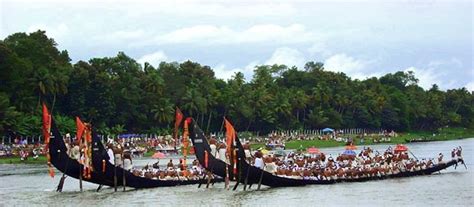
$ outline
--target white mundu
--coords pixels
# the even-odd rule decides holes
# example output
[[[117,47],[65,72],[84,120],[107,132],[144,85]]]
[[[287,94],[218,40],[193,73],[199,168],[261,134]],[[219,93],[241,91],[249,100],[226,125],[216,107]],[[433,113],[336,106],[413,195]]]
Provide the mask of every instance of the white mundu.
[[[245,149],[244,151],[246,159],[247,158],[251,158],[251,153],[249,149]]]
[[[210,144],[211,154],[212,156],[217,157],[217,148],[215,144]]]
[[[224,148],[220,148],[218,154],[219,152],[219,159],[224,160],[222,161],[226,161],[226,149]]]
[[[122,166],[123,162],[122,164],[121,154],[115,154],[115,160],[116,166]]]
[[[255,167],[262,169],[264,168],[264,162],[262,158],[257,158],[259,157],[255,158]]]
[[[112,149],[108,149],[107,152],[109,157],[109,161],[111,164],[115,164],[115,157]]]
[[[124,167],[122,167],[126,170],[131,170],[133,166],[131,160],[129,159],[124,159],[123,163]]]

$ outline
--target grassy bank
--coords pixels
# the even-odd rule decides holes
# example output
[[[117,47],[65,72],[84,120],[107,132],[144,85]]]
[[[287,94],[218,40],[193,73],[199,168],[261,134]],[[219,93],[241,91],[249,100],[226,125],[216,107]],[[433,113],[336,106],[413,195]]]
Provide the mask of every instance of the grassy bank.
[[[33,157],[28,157],[28,159],[23,161],[19,158],[21,157],[1,157],[0,160],[0,164],[42,164],[46,165],[47,164],[47,160],[45,156],[40,156],[36,159],[31,158]]]
[[[416,139],[421,138],[428,139],[434,141],[443,141],[459,139],[468,138],[474,137],[474,129],[456,128],[443,128],[435,132],[419,131],[403,133],[399,133],[397,137],[392,137],[390,142],[384,142],[383,144],[391,143],[392,144],[401,144],[406,143],[406,140]],[[340,146],[344,146],[346,144],[343,142],[339,142],[332,140],[297,140],[293,141],[286,142],[286,149],[295,149],[312,147],[323,148]],[[380,143],[374,143],[373,138],[377,138],[377,136],[371,137],[366,137],[363,144],[361,142],[361,140],[353,135],[352,137],[354,140],[356,145],[366,145],[378,144]],[[254,150],[265,145],[262,143],[255,143],[251,145]]]

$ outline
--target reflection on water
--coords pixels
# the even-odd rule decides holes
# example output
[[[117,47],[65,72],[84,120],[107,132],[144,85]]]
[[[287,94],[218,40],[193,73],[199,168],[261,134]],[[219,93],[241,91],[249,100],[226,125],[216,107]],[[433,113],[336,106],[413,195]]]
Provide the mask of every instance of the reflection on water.
[[[78,192],[78,180],[68,178],[65,183],[63,193],[58,193],[54,191],[61,175],[57,172],[54,179],[49,177],[45,166],[25,165],[0,165],[0,206],[39,204],[92,205],[106,206],[117,205],[142,205],[189,206],[204,205],[208,206],[237,205],[265,206],[326,205],[365,205],[376,206],[385,205],[394,206],[407,205],[425,206],[468,205],[473,203],[474,185],[474,139],[466,139],[443,142],[415,143],[408,145],[410,149],[418,158],[429,157],[434,157],[440,152],[444,153],[446,158],[450,158],[450,152],[454,147],[463,146],[463,154],[468,170],[461,166],[456,169],[452,168],[433,175],[407,178],[382,180],[359,183],[340,183],[333,185],[316,185],[300,187],[282,188],[265,188],[259,191],[255,190],[257,186],[253,186],[250,191],[242,191],[242,184],[237,191],[231,191],[224,190],[224,183],[217,183],[206,190],[205,185],[199,188],[195,185],[136,190],[128,188],[126,192],[113,192],[113,188],[104,188],[99,192],[95,192],[97,185],[84,182],[84,192]],[[329,154],[336,155],[344,149],[342,147],[321,150]],[[138,165],[152,164],[155,160],[147,159],[133,160]],[[380,151],[386,149],[388,145],[378,145],[373,147]],[[169,160],[164,159],[159,163],[165,165]]]

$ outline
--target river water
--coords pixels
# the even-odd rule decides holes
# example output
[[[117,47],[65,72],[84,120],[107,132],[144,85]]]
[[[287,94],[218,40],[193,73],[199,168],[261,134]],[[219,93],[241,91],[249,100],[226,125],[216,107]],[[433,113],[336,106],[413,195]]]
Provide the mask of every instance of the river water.
[[[435,157],[441,151],[450,160],[450,151],[457,146],[463,146],[463,155],[468,169],[461,165],[454,169],[454,167],[432,175],[355,183],[340,183],[332,185],[316,185],[300,187],[282,188],[264,188],[258,192],[254,189],[243,191],[241,187],[236,191],[226,191],[222,183],[217,183],[208,189],[195,185],[136,190],[129,188],[124,192],[114,192],[112,188],[104,188],[99,192],[95,192],[97,185],[84,182],[84,191],[80,192],[78,188],[78,180],[67,177],[62,194],[54,191],[60,177],[59,171],[53,179],[49,177],[45,166],[25,165],[0,165],[0,206],[52,205],[59,206],[75,206],[79,205],[96,206],[122,206],[126,205],[167,206],[294,206],[314,206],[318,205],[327,206],[379,206],[383,205],[396,206],[450,206],[455,205],[466,206],[474,204],[474,138],[468,139],[440,142],[416,143],[406,145],[420,159],[424,157]],[[321,150],[326,153],[335,155],[343,151],[342,147],[323,149]],[[153,163],[155,161],[149,159],[133,160],[139,164]],[[374,145],[373,148],[383,152],[389,145]],[[161,164],[166,164],[164,159]]]

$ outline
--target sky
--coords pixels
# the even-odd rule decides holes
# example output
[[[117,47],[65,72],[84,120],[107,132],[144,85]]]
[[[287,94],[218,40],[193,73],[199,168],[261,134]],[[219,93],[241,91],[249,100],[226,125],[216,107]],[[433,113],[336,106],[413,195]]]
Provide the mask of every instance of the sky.
[[[443,90],[465,87],[474,92],[473,44],[473,0],[336,0],[290,1],[286,0],[214,1],[207,0],[147,1],[74,0],[66,1],[0,0],[0,39],[16,32],[33,32],[39,29],[46,30],[47,35],[55,39],[60,49],[68,51],[73,63],[97,57],[111,57],[122,51],[141,63],[148,62],[156,66],[162,61],[170,62],[191,60],[213,67],[217,78],[229,79],[238,71],[243,72],[247,80],[251,79],[256,65],[271,64],[282,64],[302,68],[307,61],[323,62],[328,71],[343,72],[352,78],[361,80],[398,71],[413,71],[423,89],[428,89],[435,83]]]

